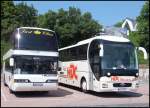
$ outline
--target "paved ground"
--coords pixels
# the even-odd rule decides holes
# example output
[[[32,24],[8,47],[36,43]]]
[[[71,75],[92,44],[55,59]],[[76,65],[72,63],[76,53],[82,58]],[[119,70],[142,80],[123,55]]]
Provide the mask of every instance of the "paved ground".
[[[11,94],[8,89],[9,88],[5,87],[4,86],[1,82],[1,106],[4,107],[45,107],[63,107],[72,106],[79,107],[77,106],[83,107],[81,106],[88,107],[94,107],[92,106],[99,107],[117,107],[115,106],[122,107],[120,106],[129,107],[149,107],[149,81],[147,80],[141,82],[141,85],[137,92],[133,92],[115,93],[110,92],[108,93],[100,93],[90,92],[86,94],[79,91],[81,90],[78,89],[73,87],[63,86],[64,85],[59,86],[58,90],[56,91],[51,91],[47,93],[43,92],[24,92],[15,94]]]

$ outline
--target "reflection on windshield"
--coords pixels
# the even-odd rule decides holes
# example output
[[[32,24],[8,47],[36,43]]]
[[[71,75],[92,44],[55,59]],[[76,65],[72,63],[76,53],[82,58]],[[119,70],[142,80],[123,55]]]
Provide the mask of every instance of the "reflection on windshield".
[[[55,59],[53,58],[47,59],[49,58],[40,58],[36,59],[32,58],[27,58],[23,57],[25,58],[18,57],[17,59],[16,57],[16,66],[15,73],[22,74],[56,74],[57,65],[57,61],[56,57]]]
[[[105,69],[137,69],[137,64],[135,55],[135,51],[133,46],[128,44],[104,44],[104,55],[102,59],[102,68]]]
[[[52,32],[47,31],[43,30],[39,30],[37,31],[42,33],[40,34],[34,34],[32,29],[30,29],[28,30],[27,28],[28,32],[26,31],[27,32],[23,32],[24,29],[20,29],[19,34],[20,32],[20,38],[17,40],[15,41],[19,43],[16,43],[15,48],[16,48],[24,50],[34,50],[49,51],[57,51],[58,47],[57,49],[58,45],[57,47],[57,40],[56,35]],[[31,31],[30,33],[29,30]],[[51,35],[48,35],[49,34]]]

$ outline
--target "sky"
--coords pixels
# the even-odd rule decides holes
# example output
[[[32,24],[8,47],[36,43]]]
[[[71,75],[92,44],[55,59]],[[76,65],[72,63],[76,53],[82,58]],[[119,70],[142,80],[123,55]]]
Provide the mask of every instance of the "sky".
[[[94,19],[104,26],[111,26],[124,19],[128,17],[129,18],[136,19],[136,17],[140,15],[140,11],[141,11],[143,4],[144,6],[145,1],[24,1],[29,5],[33,4],[34,8],[38,10],[38,14],[43,14],[47,12],[48,12],[48,10],[58,11],[58,9],[63,8],[64,10],[68,10],[68,7],[71,6],[75,7],[80,9],[82,13],[89,12],[92,14],[92,18]],[[20,1],[14,1],[15,4],[22,2]]]

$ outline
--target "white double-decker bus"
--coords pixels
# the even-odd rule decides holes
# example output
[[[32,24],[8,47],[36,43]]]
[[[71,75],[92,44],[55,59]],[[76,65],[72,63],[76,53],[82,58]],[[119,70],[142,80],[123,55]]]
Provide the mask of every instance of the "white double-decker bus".
[[[55,90],[57,89],[58,81],[57,75],[58,57],[58,48],[57,37],[54,31],[47,29],[31,27],[20,27],[15,30],[12,34],[11,39],[12,48],[3,56],[3,69],[2,67],[3,75],[3,81],[5,86],[8,86],[11,92],[24,91],[44,91]]]
[[[137,49],[144,51],[144,56],[146,60],[147,57],[146,52],[144,48],[141,47],[137,48],[126,38],[108,35],[103,35],[101,36],[96,36],[92,38],[78,42],[77,44],[59,49],[59,55],[60,59],[59,62],[59,66],[58,79],[58,83],[61,83],[74,86],[81,88],[83,92],[85,92],[89,90],[99,92],[121,91],[135,91],[139,86],[138,76],[139,76],[138,62],[137,55]]]

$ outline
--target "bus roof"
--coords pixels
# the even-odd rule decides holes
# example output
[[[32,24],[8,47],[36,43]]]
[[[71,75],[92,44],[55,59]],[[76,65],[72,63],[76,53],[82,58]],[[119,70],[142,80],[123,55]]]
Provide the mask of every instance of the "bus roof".
[[[36,29],[49,31],[53,32],[55,32],[49,29],[42,28],[34,27],[19,27],[18,29],[24,28],[25,29]]]
[[[89,43],[93,40],[95,39],[99,39],[108,41],[119,42],[130,42],[130,40],[126,38],[122,37],[115,36],[105,35],[99,35],[101,36],[97,36],[84,40],[80,41],[76,44],[62,48],[58,49],[60,50],[58,51],[66,49],[77,46]]]

